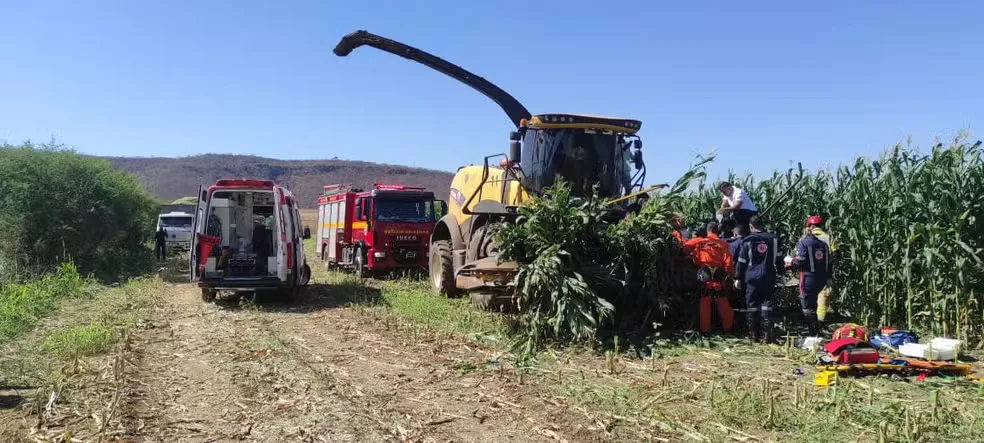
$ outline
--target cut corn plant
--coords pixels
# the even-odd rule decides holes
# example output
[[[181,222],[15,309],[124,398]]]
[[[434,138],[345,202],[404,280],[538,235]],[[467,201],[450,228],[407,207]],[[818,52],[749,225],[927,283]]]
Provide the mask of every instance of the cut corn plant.
[[[519,269],[514,281],[519,297],[520,325],[516,343],[522,357],[531,357],[544,342],[567,344],[594,341],[598,328],[615,319],[623,327],[639,329],[656,309],[666,312],[682,298],[681,282],[694,281],[695,270],[681,267],[679,245],[672,241],[671,212],[683,199],[691,183],[704,177],[704,165],[712,160],[704,158],[679,179],[668,193],[654,195],[640,214],[620,223],[610,224],[609,204],[599,198],[580,199],[573,196],[569,185],[560,180],[541,197],[536,198],[520,209],[521,216],[516,223],[503,225],[497,233],[496,239],[501,258],[518,262]]]

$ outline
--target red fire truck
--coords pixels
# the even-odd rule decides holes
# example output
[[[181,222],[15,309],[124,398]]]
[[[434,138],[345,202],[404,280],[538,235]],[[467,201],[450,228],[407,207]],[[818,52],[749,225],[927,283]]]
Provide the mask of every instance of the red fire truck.
[[[426,269],[428,262],[429,237],[437,219],[446,209],[444,201],[436,200],[433,193],[422,188],[391,184],[375,184],[369,192],[347,185],[326,185],[318,200],[319,217],[316,241],[316,250],[327,268],[340,267],[351,269],[364,278],[371,273],[401,270]]]

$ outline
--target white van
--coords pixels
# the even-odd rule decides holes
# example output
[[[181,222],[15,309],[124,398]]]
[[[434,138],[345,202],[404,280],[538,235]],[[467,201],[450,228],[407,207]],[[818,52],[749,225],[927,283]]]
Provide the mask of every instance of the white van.
[[[163,227],[167,233],[166,244],[167,251],[174,251],[178,250],[185,251],[190,250],[192,234],[193,215],[189,213],[172,211],[172,212],[159,214],[156,231],[159,231]]]
[[[306,286],[310,278],[310,269],[306,263],[301,234],[301,224],[298,204],[290,191],[268,180],[222,179],[206,189],[200,187],[197,209],[194,217],[189,264],[192,281],[198,281],[203,301],[212,302],[219,290],[251,291],[276,290],[286,298],[292,298],[302,286]]]

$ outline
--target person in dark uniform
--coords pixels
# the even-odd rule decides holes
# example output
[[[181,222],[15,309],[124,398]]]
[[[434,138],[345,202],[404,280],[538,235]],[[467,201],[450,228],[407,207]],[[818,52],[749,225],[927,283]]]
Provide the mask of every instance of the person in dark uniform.
[[[155,255],[158,261],[163,261],[166,257],[166,244],[167,234],[165,229],[163,225],[161,225],[158,230],[155,234]]]
[[[757,342],[764,333],[764,343],[774,342],[771,312],[775,291],[775,286],[782,264],[778,237],[771,233],[765,232],[763,219],[756,215],[749,219],[751,234],[741,240],[736,268],[735,288],[744,291],[746,306],[746,320],[750,339]]]
[[[803,236],[798,242],[796,248],[796,255],[791,259],[790,267],[800,270],[799,293],[801,308],[810,331],[811,336],[818,336],[822,327],[817,315],[818,301],[818,296],[827,284],[831,271],[830,251],[827,243],[818,238],[811,229],[807,227]]]
[[[747,228],[735,222],[731,229],[732,234],[727,240],[729,248],[731,252],[733,261],[737,263],[739,248],[744,237],[748,235]]]

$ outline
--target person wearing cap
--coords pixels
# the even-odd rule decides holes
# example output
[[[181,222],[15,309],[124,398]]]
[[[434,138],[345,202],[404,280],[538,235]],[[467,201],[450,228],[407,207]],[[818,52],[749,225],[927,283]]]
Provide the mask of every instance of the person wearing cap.
[[[818,336],[822,328],[821,322],[818,318],[818,296],[821,290],[826,286],[831,270],[831,264],[829,251],[827,243],[819,239],[810,228],[810,221],[808,221],[802,237],[797,244],[794,257],[787,257],[786,262],[788,267],[800,270],[799,295],[802,311],[810,332],[811,336]],[[814,216],[809,219],[814,221]]]
[[[820,291],[817,298],[817,317],[821,327],[825,319],[829,297],[832,291],[833,279],[833,263],[836,257],[837,246],[827,232],[822,229],[823,221],[820,216],[809,216],[806,222],[806,227],[812,232],[815,237],[824,242],[827,246],[831,268],[828,276],[827,283]]]
[[[758,208],[745,191],[732,185],[730,182],[724,181],[717,186],[722,195],[722,202],[718,212],[723,216],[730,214],[739,225],[748,226],[751,217],[758,214]]]

